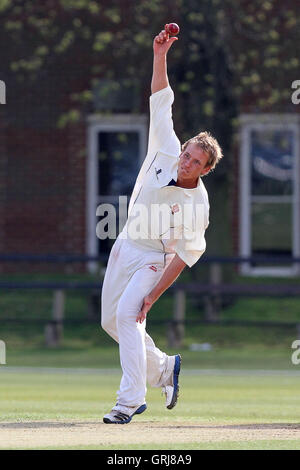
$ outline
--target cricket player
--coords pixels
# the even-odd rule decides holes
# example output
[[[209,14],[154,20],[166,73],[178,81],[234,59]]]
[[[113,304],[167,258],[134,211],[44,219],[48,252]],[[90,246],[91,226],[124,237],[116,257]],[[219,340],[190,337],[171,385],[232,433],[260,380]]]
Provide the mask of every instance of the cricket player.
[[[203,132],[185,142],[182,147],[173,129],[172,106],[174,95],[168,81],[167,68],[167,53],[177,38],[169,36],[165,29],[154,38],[153,47],[154,55],[150,102],[150,125],[147,155],[138,175],[129,205],[127,223],[113,245],[108,262],[102,290],[101,309],[101,326],[119,345],[120,361],[123,373],[117,396],[117,403],[103,419],[106,424],[120,424],[129,423],[135,414],[140,414],[146,410],[146,383],[153,387],[161,387],[165,397],[165,406],[171,410],[177,403],[181,360],[180,355],[170,356],[158,349],[145,329],[146,317],[155,302],[177,278],[186,266],[192,267],[206,250],[205,231],[209,222],[209,204],[207,192],[201,178],[215,167],[222,156],[222,151],[216,140],[208,132]]]

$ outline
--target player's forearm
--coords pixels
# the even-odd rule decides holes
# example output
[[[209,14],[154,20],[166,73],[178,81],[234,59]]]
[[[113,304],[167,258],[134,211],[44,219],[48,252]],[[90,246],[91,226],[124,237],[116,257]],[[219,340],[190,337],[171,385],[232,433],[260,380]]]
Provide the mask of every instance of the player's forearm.
[[[153,72],[151,86],[151,92],[152,94],[163,89],[167,87],[169,83],[168,79],[167,70],[167,58],[166,54],[154,54],[153,63]]]
[[[186,265],[176,253],[174,258],[164,273],[157,285],[154,287],[149,295],[153,301],[153,303],[170,287],[184,269]]]

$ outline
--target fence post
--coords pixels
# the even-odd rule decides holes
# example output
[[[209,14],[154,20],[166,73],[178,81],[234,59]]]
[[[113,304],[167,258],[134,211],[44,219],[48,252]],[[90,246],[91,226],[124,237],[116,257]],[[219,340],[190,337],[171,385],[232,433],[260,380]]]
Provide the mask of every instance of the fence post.
[[[52,316],[53,320],[47,323],[45,330],[45,342],[48,347],[58,347],[61,343],[63,336],[63,324],[64,314],[65,298],[65,294],[63,290],[55,290],[53,294],[53,301]]]
[[[168,327],[168,341],[169,347],[176,348],[181,347],[184,336],[185,327],[184,325],[185,317],[186,299],[186,295],[184,290],[180,289],[175,291],[174,295],[173,306],[173,319],[170,323]]]
[[[221,308],[221,296],[212,294],[213,295],[208,295],[204,297],[205,312],[205,316],[207,320],[211,322],[215,322],[219,320],[219,312]],[[221,264],[215,262],[211,264],[209,272],[209,280],[211,285],[216,286],[222,282],[222,271]]]

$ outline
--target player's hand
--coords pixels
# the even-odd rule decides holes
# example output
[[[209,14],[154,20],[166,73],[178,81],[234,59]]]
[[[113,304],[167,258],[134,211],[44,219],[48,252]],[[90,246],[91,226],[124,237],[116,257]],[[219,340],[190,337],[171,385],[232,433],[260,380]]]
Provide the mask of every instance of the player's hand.
[[[172,37],[167,33],[165,29],[163,29],[154,39],[153,44],[153,48],[154,54],[166,54],[174,42],[178,40],[178,38],[176,37]],[[166,24],[165,28],[168,26]]]
[[[148,295],[143,300],[143,304],[141,309],[136,318],[136,322],[142,323],[146,318],[147,314],[151,308],[153,304],[153,302],[152,298]]]

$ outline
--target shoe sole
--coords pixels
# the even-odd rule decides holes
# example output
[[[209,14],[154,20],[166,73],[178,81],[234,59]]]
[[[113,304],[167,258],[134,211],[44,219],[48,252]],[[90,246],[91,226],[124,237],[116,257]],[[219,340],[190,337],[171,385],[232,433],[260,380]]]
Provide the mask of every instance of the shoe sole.
[[[146,404],[142,404],[127,420],[121,421],[110,421],[109,418],[103,418],[103,422],[106,424],[126,424],[130,422],[135,414],[141,414],[147,409],[147,405]]]
[[[181,365],[181,357],[182,356],[178,355],[175,358],[175,362],[173,376],[173,383],[174,389],[172,399],[170,403],[167,407],[167,409],[171,409],[175,407],[179,394],[179,377]]]

